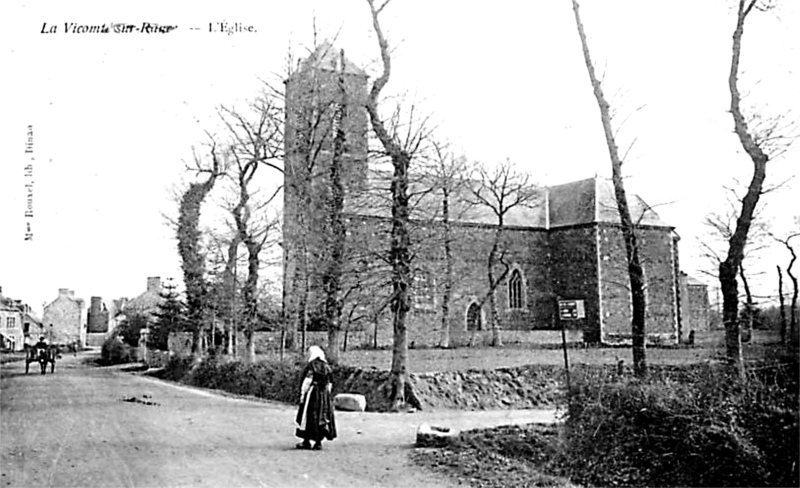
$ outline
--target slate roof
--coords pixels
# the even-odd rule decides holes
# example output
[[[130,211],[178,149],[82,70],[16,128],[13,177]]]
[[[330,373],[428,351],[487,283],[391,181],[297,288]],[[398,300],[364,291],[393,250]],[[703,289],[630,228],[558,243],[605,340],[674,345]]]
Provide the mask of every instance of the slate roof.
[[[683,282],[688,286],[700,286],[707,287],[707,284],[688,274],[682,271],[680,277]]]
[[[550,187],[534,188],[535,196],[528,204],[514,207],[505,215],[505,225],[513,227],[548,229],[592,223],[620,223],[613,187],[610,181],[595,177]],[[345,202],[345,213],[390,218],[390,193],[391,174],[384,171],[370,170],[365,185],[366,191],[348,195]],[[469,205],[469,190],[463,189],[459,194],[451,195],[450,219],[454,222],[484,225],[497,225],[497,216],[486,205]],[[430,181],[410,182],[409,189],[411,196],[411,218],[422,220],[441,220],[441,192],[425,191],[431,187]],[[641,225],[672,228],[659,217],[637,194],[627,194],[633,220]]]
[[[550,228],[554,228],[595,222],[620,224],[613,184],[610,180],[596,177],[586,179],[555,186],[549,188],[549,204]],[[659,216],[639,195],[627,193],[628,203],[632,219],[637,224],[658,227],[673,227],[663,221]]]

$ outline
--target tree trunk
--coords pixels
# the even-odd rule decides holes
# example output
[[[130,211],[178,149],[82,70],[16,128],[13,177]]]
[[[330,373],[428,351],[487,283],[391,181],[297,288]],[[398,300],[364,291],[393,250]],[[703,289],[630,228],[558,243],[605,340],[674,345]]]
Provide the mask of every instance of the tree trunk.
[[[258,273],[260,265],[259,255],[262,248],[261,244],[255,240],[252,235],[248,235],[244,241],[248,251],[248,274],[244,289],[244,304],[246,312],[246,353],[245,362],[250,364],[254,363],[256,359],[255,350],[254,333],[257,320],[257,309],[258,299],[257,295],[258,285]]]
[[[205,316],[206,283],[204,278],[205,270],[205,260],[200,247],[200,240],[199,221],[202,202],[213,187],[218,175],[218,164],[214,155],[214,168],[208,179],[201,183],[192,183],[182,197],[179,209],[178,232],[177,231],[179,253],[181,257],[187,300],[187,318],[192,331],[192,354],[199,357],[202,353],[202,345],[201,340]]]
[[[226,288],[229,294],[229,311],[226,346],[226,354],[230,355],[234,355],[234,338],[236,333],[235,328],[235,317],[236,309],[235,305],[236,297],[236,274],[235,270],[237,265],[239,241],[238,234],[231,239],[228,248],[228,255],[224,275],[226,283]]]
[[[742,338],[742,342],[750,342],[752,335],[754,316],[755,311],[754,308],[754,304],[751,291],[744,270],[743,266],[740,262],[739,273],[745,290],[746,302],[746,307],[747,313],[744,328],[741,332]]]
[[[647,373],[645,342],[646,336],[645,332],[646,308],[645,282],[644,271],[640,260],[638,246],[633,222],[628,205],[622,174],[622,164],[611,123],[611,118],[609,105],[604,96],[601,84],[597,78],[591,58],[588,43],[580,17],[578,0],[572,0],[573,8],[586,66],[601,115],[601,119],[612,166],[612,176],[618,210],[620,216],[621,226],[626,252],[631,290],[632,308],[632,352],[635,375],[640,378],[645,377]]]
[[[792,256],[789,266],[787,268],[787,273],[791,280],[793,289],[790,312],[790,337],[792,341],[797,340],[797,335],[798,331],[797,327],[798,317],[797,319],[798,295],[798,278],[792,273],[793,266],[797,259],[797,256],[793,248],[789,245],[787,240],[786,245]]]
[[[378,18],[379,12],[374,5],[373,0],[367,0],[372,14],[373,26],[377,36],[383,65],[383,73],[374,82],[367,101],[367,109],[373,129],[392,162],[393,174],[391,185],[392,205],[391,218],[392,222],[389,258],[392,268],[391,284],[392,288],[392,296],[391,309],[393,313],[393,352],[390,375],[392,402],[395,409],[399,409],[406,404],[410,404],[416,408],[421,408],[421,404],[415,394],[407,371],[408,352],[406,319],[410,306],[409,286],[411,277],[410,268],[411,263],[409,225],[408,169],[411,162],[411,155],[398,144],[386,130],[378,112],[378,99],[383,88],[389,81],[391,70],[391,60],[388,43],[383,35]]]
[[[725,260],[720,264],[719,275],[723,298],[723,321],[726,331],[726,353],[729,364],[739,377],[744,377],[744,368],[742,359],[741,342],[738,318],[738,299],[736,274],[744,256],[744,249],[755,210],[762,191],[768,157],[758,145],[750,132],[740,107],[741,97],[738,90],[738,71],[741,49],[741,41],[746,17],[755,4],[755,0],[746,5],[744,0],[740,0],[737,17],[737,23],[733,36],[732,59],[728,82],[731,99],[730,111],[734,121],[734,128],[742,146],[753,162],[753,175],[742,203],[741,210],[737,220],[735,229],[729,241],[729,249]]]
[[[328,212],[326,237],[328,241],[325,272],[323,276],[323,286],[325,293],[324,313],[328,331],[328,359],[333,363],[338,362],[342,304],[340,294],[342,269],[346,236],[346,230],[342,216],[344,205],[344,189],[341,176],[346,138],[345,126],[347,118],[347,108],[348,100],[344,76],[345,58],[343,49],[341,55],[341,68],[338,79],[338,83],[341,99],[334,115],[335,134],[333,152],[329,172],[331,188],[329,201],[327,207]]]
[[[445,262],[445,275],[444,290],[441,307],[442,336],[440,345],[444,348],[450,348],[450,330],[449,307],[452,294],[453,282],[453,269],[452,240],[451,227],[449,217],[449,192],[445,185],[442,189],[442,207],[443,211],[442,215],[444,234]]]
[[[494,347],[502,347],[502,339],[500,333],[500,322],[497,308],[496,293],[496,289],[502,279],[494,277],[494,269],[497,258],[497,254],[502,233],[503,220],[501,215],[499,224],[495,234],[493,244],[488,257],[487,266],[487,273],[489,284],[489,289],[488,296],[490,308],[491,331],[492,335],[491,344]]]
[[[785,345],[787,338],[787,324],[785,308],[785,303],[783,291],[783,281],[781,268],[777,264],[778,280],[779,301],[780,323],[780,329],[781,343]]]

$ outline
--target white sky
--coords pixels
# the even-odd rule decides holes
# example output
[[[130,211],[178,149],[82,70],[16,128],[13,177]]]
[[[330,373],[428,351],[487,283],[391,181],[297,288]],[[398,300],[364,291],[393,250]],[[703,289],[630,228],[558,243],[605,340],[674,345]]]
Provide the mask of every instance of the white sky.
[[[349,58],[375,72],[378,53],[365,0],[283,2],[265,0],[216,2],[57,2],[1,2],[3,86],[0,119],[0,283],[5,295],[24,300],[40,311],[41,304],[55,299],[59,287],[71,288],[80,298],[135,296],[144,290],[146,276],[180,277],[176,241],[160,214],[175,212],[170,189],[183,178],[183,161],[191,161],[191,146],[204,143],[203,129],[216,127],[214,108],[220,104],[236,104],[256,95],[263,79],[279,82],[290,46],[297,58],[311,45],[314,16],[320,38],[335,36]],[[395,49],[388,93],[407,92],[438,125],[437,136],[448,139],[471,159],[491,162],[509,158],[544,185],[610,174],[608,155],[580,49],[570,2],[394,0],[384,13],[384,29]],[[623,150],[637,137],[624,169],[630,191],[640,194],[657,212],[681,234],[682,269],[712,284],[698,269],[706,266],[695,246],[707,212],[725,209],[725,185],[748,181],[751,165],[732,132],[727,85],[735,0],[644,2],[633,0],[585,0],[582,12],[598,70],[605,73],[606,91],[625,124],[618,139]],[[793,111],[792,120],[800,118],[800,14],[799,3],[785,0],[774,13],[754,13],[745,27],[742,87],[752,105],[764,106],[767,116]],[[777,233],[785,233],[800,210],[796,180],[766,198],[765,215]],[[64,34],[64,24],[144,23],[179,26],[171,34]],[[786,265],[789,254],[777,245],[752,264],[771,273],[757,279],[757,294],[775,293],[775,264]],[[34,218],[25,219],[25,132],[28,125],[34,125]],[[780,159],[770,162],[768,184],[799,174],[800,145],[796,145]],[[253,24],[257,33],[208,33],[209,22]],[[262,185],[281,176],[261,170]],[[40,34],[43,24],[58,26],[57,34]],[[24,241],[26,222],[31,224],[34,241]]]

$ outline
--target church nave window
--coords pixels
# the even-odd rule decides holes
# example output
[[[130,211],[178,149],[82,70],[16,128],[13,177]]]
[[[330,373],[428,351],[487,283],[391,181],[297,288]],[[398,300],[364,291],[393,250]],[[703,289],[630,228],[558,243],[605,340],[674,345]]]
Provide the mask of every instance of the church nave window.
[[[524,308],[524,299],[523,301],[524,286],[521,273],[518,269],[514,269],[508,281],[508,289],[509,309],[520,309]]]

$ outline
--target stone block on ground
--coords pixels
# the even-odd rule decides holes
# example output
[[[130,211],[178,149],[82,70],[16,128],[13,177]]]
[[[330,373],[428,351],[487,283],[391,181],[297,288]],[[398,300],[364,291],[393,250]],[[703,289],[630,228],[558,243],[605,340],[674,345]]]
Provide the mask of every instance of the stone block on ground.
[[[416,438],[416,447],[443,447],[455,441],[459,436],[459,432],[452,428],[436,426],[432,426],[423,422],[418,428]]]
[[[342,393],[335,395],[333,402],[335,409],[339,410],[363,412],[366,408],[366,400],[365,395],[345,393]]]

